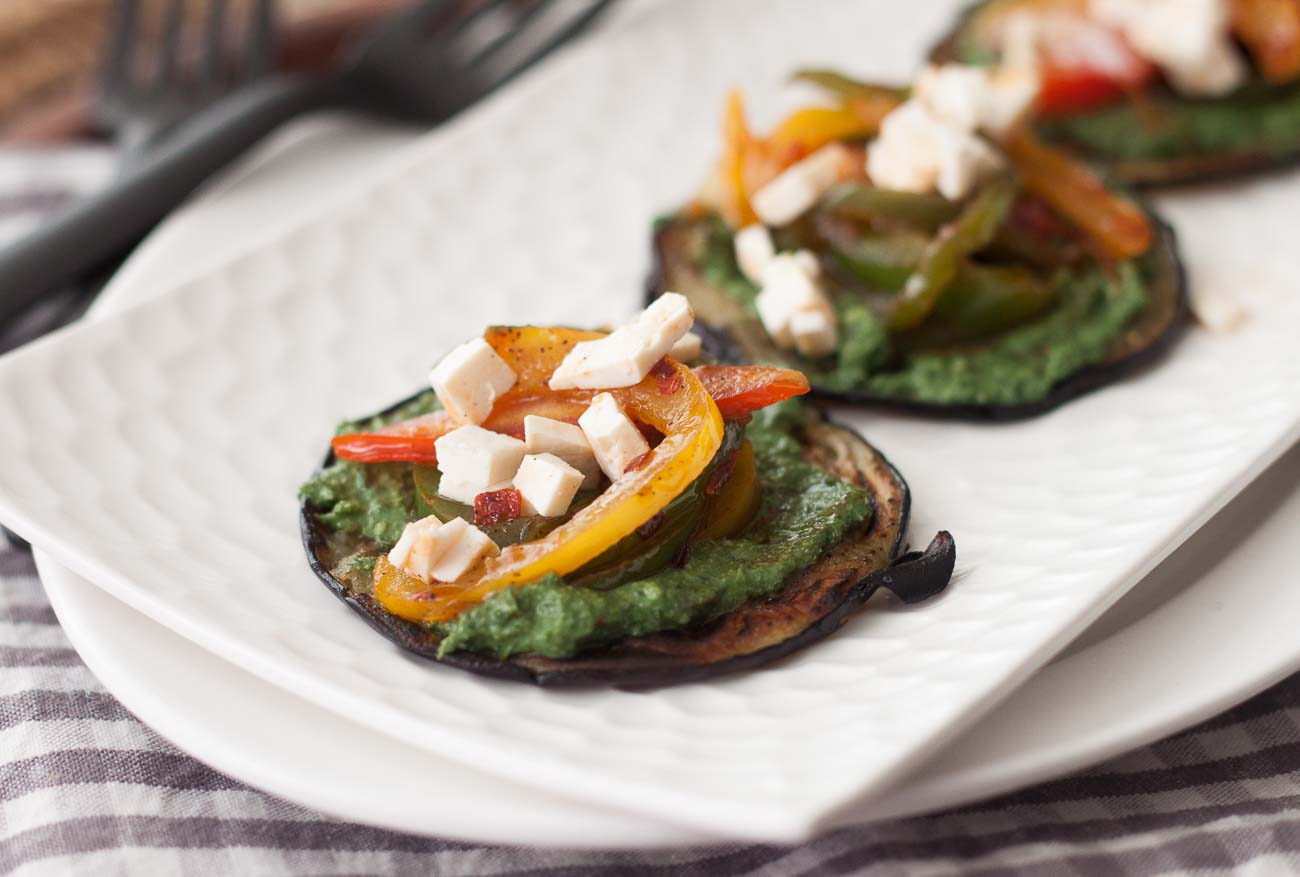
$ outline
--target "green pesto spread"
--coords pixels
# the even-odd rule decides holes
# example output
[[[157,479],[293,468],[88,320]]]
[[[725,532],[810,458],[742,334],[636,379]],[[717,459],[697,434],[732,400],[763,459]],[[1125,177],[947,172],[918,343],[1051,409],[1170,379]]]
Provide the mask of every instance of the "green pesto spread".
[[[756,456],[762,487],[762,505],[753,523],[736,538],[692,543],[685,562],[606,590],[598,580],[580,588],[555,575],[498,593],[449,622],[434,626],[443,636],[440,653],[464,650],[503,658],[526,652],[560,659],[624,637],[678,629],[715,619],[749,600],[776,594],[791,575],[808,566],[874,513],[869,493],[806,461],[796,435],[804,420],[798,403],[785,403],[757,413],[746,431]],[[345,561],[355,570],[390,547],[415,512],[416,497],[409,464],[357,464],[337,460],[301,488],[324,525],[374,542],[368,550]],[[345,576],[351,587],[363,586],[364,576]],[[406,417],[422,409],[405,410]]]
[[[1056,305],[1041,318],[1001,333],[991,342],[963,349],[907,353],[895,350],[888,330],[865,300],[848,293],[833,296],[839,319],[839,338],[836,352],[822,360],[778,360],[803,370],[815,386],[835,391],[860,391],[887,398],[932,403],[1011,405],[1030,403],[1043,399],[1055,385],[1081,369],[1104,359],[1116,338],[1147,308],[1149,298],[1141,267],[1126,262],[1112,278],[1100,267],[1061,273],[1054,279]],[[730,233],[720,224],[701,267],[708,282],[745,304],[757,324],[756,298],[759,288],[742,275],[735,261]]]

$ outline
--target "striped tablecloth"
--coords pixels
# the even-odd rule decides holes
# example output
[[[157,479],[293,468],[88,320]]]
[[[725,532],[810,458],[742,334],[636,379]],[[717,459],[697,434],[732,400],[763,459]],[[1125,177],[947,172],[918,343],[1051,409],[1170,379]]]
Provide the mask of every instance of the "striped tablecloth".
[[[662,852],[583,853],[480,846],[392,833],[335,820],[241,785],[183,754],[130,715],[93,677],[67,641],[41,589],[28,551],[0,543],[0,874],[45,875],[492,875],[754,875],[909,874],[1047,875],[1300,874],[1300,675],[1216,720],[1082,774],[975,807],[938,815],[841,830],[801,847],[731,846]],[[20,230],[37,213],[104,178],[109,158],[101,152],[73,150],[60,153],[0,153],[0,232]],[[35,321],[0,338],[1,347],[40,327]]]

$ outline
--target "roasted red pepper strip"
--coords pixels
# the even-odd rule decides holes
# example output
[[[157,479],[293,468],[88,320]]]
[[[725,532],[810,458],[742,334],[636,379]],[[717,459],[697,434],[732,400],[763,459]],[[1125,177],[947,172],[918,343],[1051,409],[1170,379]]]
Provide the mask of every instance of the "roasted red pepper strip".
[[[438,411],[389,426],[374,432],[337,435],[331,442],[335,455],[341,459],[367,463],[392,462],[407,462],[431,465],[436,464],[435,441],[458,425],[447,411]]]
[[[693,371],[714,400],[724,419],[736,420],[783,400],[808,393],[810,388],[806,376],[795,370],[772,367],[748,366],[700,366]]]

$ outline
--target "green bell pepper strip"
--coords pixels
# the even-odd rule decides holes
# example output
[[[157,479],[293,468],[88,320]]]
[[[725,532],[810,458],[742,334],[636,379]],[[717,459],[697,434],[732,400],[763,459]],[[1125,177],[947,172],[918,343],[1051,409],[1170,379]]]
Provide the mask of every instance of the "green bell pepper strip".
[[[887,318],[888,328],[898,331],[916,328],[935,310],[942,295],[956,277],[969,256],[988,245],[995,237],[1006,219],[1017,194],[1017,183],[1012,176],[1001,176],[991,181],[963,210],[957,219],[942,228],[928,247],[921,261],[894,300]]]
[[[906,98],[909,89],[864,82],[856,80],[834,71],[815,69],[802,69],[795,72],[792,77],[793,81],[805,82],[819,87],[843,99],[863,98],[870,99],[884,98],[901,100]]]

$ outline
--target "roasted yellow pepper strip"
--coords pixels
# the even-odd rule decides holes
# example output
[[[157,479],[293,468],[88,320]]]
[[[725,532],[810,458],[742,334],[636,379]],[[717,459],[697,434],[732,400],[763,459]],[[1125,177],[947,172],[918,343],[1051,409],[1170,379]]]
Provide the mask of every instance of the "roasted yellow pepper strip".
[[[658,430],[665,436],[642,465],[613,483],[601,496],[560,527],[541,539],[508,547],[484,566],[475,578],[461,582],[426,585],[396,570],[382,558],[376,564],[373,581],[375,597],[389,612],[411,621],[425,623],[450,619],[503,588],[529,583],[551,573],[563,575],[577,570],[646,522],[697,479],[718,451],[723,437],[723,419],[712,397],[688,367],[667,359],[667,369],[659,368],[635,386],[610,390],[630,416]],[[511,392],[498,401],[498,406],[528,395],[541,393],[547,377],[575,342],[593,337],[591,333],[559,329],[528,329],[490,330],[486,339],[520,376]]]

